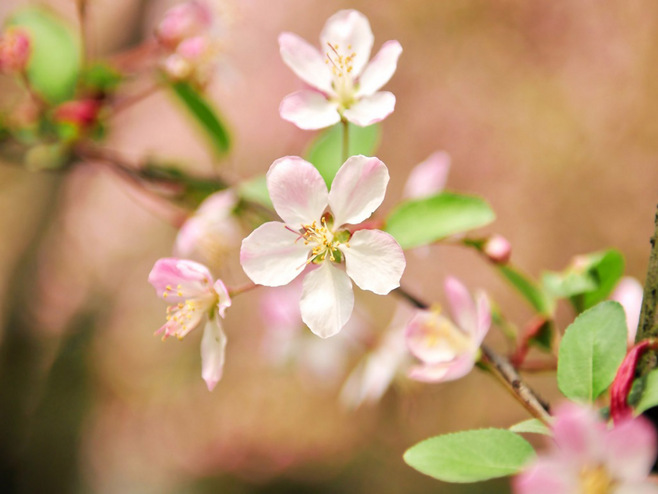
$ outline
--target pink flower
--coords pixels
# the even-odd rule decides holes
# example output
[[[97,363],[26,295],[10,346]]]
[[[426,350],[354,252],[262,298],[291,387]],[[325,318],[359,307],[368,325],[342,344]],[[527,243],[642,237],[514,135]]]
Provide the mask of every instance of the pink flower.
[[[223,331],[220,318],[224,318],[226,309],[232,304],[227,288],[221,280],[214,281],[208,269],[204,266],[193,261],[173,258],[158,259],[149,275],[149,280],[159,296],[169,303],[167,310],[167,321],[156,333],[163,333],[163,340],[172,335],[182,339],[191,331],[205,323],[204,332],[201,345],[202,367],[202,376],[211,391],[221,378],[224,364],[226,337]]]
[[[658,485],[647,482],[647,477],[653,464],[656,453],[656,433],[650,423],[641,417],[622,422],[613,428],[608,428],[595,411],[569,402],[558,409],[553,427],[555,444],[547,455],[541,456],[514,480],[514,493],[521,494],[640,494],[658,493]]]
[[[195,213],[182,226],[176,238],[174,249],[174,255],[189,258],[198,253],[205,259],[222,260],[230,250],[238,245],[241,239],[240,226],[233,212],[238,203],[238,199],[232,190],[227,189],[214,193],[205,199]]]
[[[20,28],[8,28],[0,37],[0,72],[19,72],[24,70],[29,60],[31,49],[29,34],[24,30]]]
[[[451,164],[450,157],[446,152],[440,151],[435,152],[422,162],[414,167],[410,173],[405,186],[403,196],[409,198],[421,198],[440,193],[444,189],[447,179]]]
[[[410,369],[409,377],[416,380],[428,382],[450,381],[463,377],[472,369],[478,357],[479,348],[490,327],[491,321],[491,313],[489,303],[485,294],[481,292],[476,295],[475,302],[461,282],[449,276],[445,283],[445,290],[449,300],[456,325],[437,311],[419,311],[407,325],[406,338],[408,350],[423,363]]]
[[[275,161],[267,172],[267,185],[274,208],[284,222],[268,222],[259,227],[243,240],[240,259],[244,271],[254,283],[269,286],[281,286],[290,283],[312,262],[316,267],[305,275],[300,306],[303,321],[316,335],[326,338],[339,332],[349,319],[354,305],[354,299],[350,278],[362,289],[384,295],[397,287],[406,264],[402,249],[391,235],[378,230],[359,230],[351,234],[346,227],[366,220],[383,201],[389,177],[386,166],[380,160],[359,155],[349,158],[336,174],[330,193],[318,171],[309,163],[298,157],[285,157]]]
[[[302,129],[318,129],[333,125],[343,118],[359,126],[367,126],[383,120],[394,110],[395,96],[389,92],[379,92],[380,88],[386,84],[395,72],[402,47],[397,41],[387,41],[371,62],[367,63],[371,53],[374,38],[367,17],[355,10],[341,10],[328,19],[320,35],[320,51],[295,34],[286,32],[279,36],[280,52],[284,62],[304,81],[312,86],[313,90],[302,90],[286,96],[280,105],[280,114],[282,118],[293,123]]]
[[[175,80],[192,80],[202,84],[209,80],[215,65],[215,59],[218,52],[218,46],[207,36],[196,36],[191,38],[186,39],[179,44],[175,52],[166,57],[162,63],[162,68],[168,77]]]
[[[633,345],[635,340],[638,327],[643,297],[643,287],[635,278],[629,277],[624,277],[618,284],[610,298],[620,303],[623,307],[626,314],[626,318],[628,329],[628,344]]]
[[[205,2],[201,1],[192,0],[173,7],[165,12],[164,17],[156,29],[156,36],[159,42],[165,47],[172,50],[180,43],[187,38],[194,37],[207,30],[211,27],[213,18],[212,12],[210,8]]]

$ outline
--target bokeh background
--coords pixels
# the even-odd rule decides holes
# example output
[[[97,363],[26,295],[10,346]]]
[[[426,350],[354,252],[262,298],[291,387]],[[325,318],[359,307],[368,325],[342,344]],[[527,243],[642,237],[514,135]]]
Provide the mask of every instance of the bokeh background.
[[[34,173],[0,162],[0,376],[2,477],[13,492],[176,493],[477,493],[508,492],[507,481],[453,487],[425,477],[406,466],[400,457],[406,448],[426,437],[465,428],[509,425],[527,417],[498,384],[478,371],[455,383],[421,386],[401,379],[379,404],[348,412],[337,402],[340,380],[307,375],[302,367],[273,368],[263,357],[258,292],[238,297],[225,320],[229,344],[224,378],[211,394],[200,379],[199,334],[164,343],[152,333],[163,323],[164,307],[145,280],[156,259],[170,255],[176,231],[151,203],[105,168],[91,162],[68,173]],[[565,267],[574,255],[614,246],[626,255],[628,274],[644,280],[658,191],[658,3],[649,0],[601,2],[586,0],[568,2],[496,0],[306,1],[227,0],[217,3],[227,23],[220,65],[208,92],[232,130],[234,149],[228,159],[216,163],[197,129],[165,91],[156,92],[111,120],[105,145],[130,161],[154,157],[184,163],[189,172],[245,178],[265,172],[276,157],[301,154],[313,136],[278,118],[280,98],[303,85],[279,59],[277,35],[290,30],[315,43],[326,18],[341,8],[356,8],[368,16],[375,35],[375,51],[386,39],[398,39],[404,48],[397,72],[386,87],[397,96],[396,111],[385,121],[378,156],[388,165],[392,178],[382,212],[396,205],[410,168],[438,149],[453,157],[448,189],[486,196],[498,218],[485,232],[500,232],[513,243],[513,262],[531,274]],[[443,276],[455,274],[469,286],[487,288],[511,319],[522,325],[532,313],[478,256],[454,246],[433,246],[428,256],[410,256],[403,283],[427,299],[441,302]],[[155,24],[172,1],[89,0],[87,33],[91,57],[111,57],[150,38]],[[384,328],[394,313],[389,300],[358,293],[358,302],[376,311],[372,324]],[[222,276],[236,285],[246,280],[235,255],[222,266]],[[558,399],[551,375],[528,378],[546,398]],[[74,1],[60,0],[46,3],[76,24]],[[33,1],[2,0],[0,19]],[[490,342],[504,353],[505,345],[492,334]],[[560,313],[566,322],[571,314],[565,306]]]

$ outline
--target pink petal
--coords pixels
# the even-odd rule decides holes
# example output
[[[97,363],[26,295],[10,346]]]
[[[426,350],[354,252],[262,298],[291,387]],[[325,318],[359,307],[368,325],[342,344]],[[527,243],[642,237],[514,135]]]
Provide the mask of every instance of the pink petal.
[[[467,289],[460,281],[453,277],[447,277],[444,282],[445,290],[454,320],[461,329],[473,336],[478,335],[477,327],[478,315],[474,301]]]
[[[646,478],[650,471],[656,456],[656,431],[649,421],[640,416],[634,419],[630,419],[615,426],[612,430],[608,431],[605,439],[604,452],[607,457],[606,466],[615,478],[626,481],[640,481]]]
[[[325,181],[313,165],[298,157],[290,156],[278,159],[272,164],[267,173],[267,187],[275,210],[287,225],[296,230],[315,221],[319,222],[328,202],[328,193]]]
[[[628,344],[634,344],[641,310],[643,296],[643,287],[635,278],[629,277],[624,277],[618,284],[610,298],[619,302],[623,307],[625,311],[628,329]]]
[[[445,185],[450,168],[450,158],[448,154],[441,151],[437,151],[431,155],[424,161],[414,167],[410,173],[404,188],[403,195],[408,198],[419,198],[433,195],[442,191]]]
[[[299,239],[299,235],[287,229],[285,224],[278,222],[268,222],[259,227],[243,240],[240,255],[240,262],[246,274],[254,283],[267,286],[281,286],[290,282],[304,270],[309,251],[308,247]]]
[[[359,97],[372,95],[387,83],[396,71],[398,58],[402,52],[402,47],[398,41],[387,41],[376,55],[365,68],[359,79],[359,84],[356,96]]]
[[[329,51],[328,44],[334,46],[338,45],[337,51],[343,56],[348,56],[354,53],[354,57],[352,61],[352,73],[355,78],[360,74],[369,58],[374,41],[374,37],[367,18],[361,13],[355,10],[341,10],[327,20],[320,36],[321,50]]]
[[[402,249],[393,237],[387,233],[377,230],[360,230],[354,233],[347,244],[341,244],[339,248],[344,253],[347,273],[352,280],[363,290],[368,290],[380,295],[385,295],[400,285],[400,279],[406,266],[406,261]]]
[[[329,196],[329,203],[334,219],[335,228],[347,223],[356,225],[368,218],[381,204],[384,199],[389,178],[388,170],[385,164],[378,159],[357,155],[349,158],[341,167],[334,178]]]
[[[347,275],[329,262],[322,262],[319,267],[306,275],[303,284],[303,291],[300,306],[303,322],[317,335],[323,338],[329,337],[338,333],[350,318],[354,304],[354,298],[351,284]]]
[[[477,321],[474,337],[475,342],[479,347],[490,328],[492,317],[490,303],[486,294],[480,291],[476,293],[475,299],[476,305]]]
[[[201,264],[193,261],[174,258],[162,258],[156,262],[149,275],[148,279],[160,297],[171,303],[177,303],[192,298],[197,298],[209,294],[213,280],[208,268]]]
[[[580,492],[578,472],[573,470],[572,466],[554,458],[540,458],[526,470],[513,479],[514,494],[576,494]]]
[[[281,118],[294,124],[301,129],[306,130],[312,130],[324,128],[335,124],[339,122],[341,118],[338,112],[336,103],[331,102],[322,94],[314,91],[306,90],[301,90],[288,95],[283,99],[280,105],[279,110]]]
[[[220,322],[219,318],[215,317],[207,322],[204,331],[201,344],[202,372],[202,377],[206,383],[209,391],[212,391],[216,384],[218,383],[222,376],[225,357],[225,350],[227,339]]]
[[[475,357],[473,353],[466,353],[449,362],[434,364],[428,364],[411,368],[408,374],[410,378],[416,380],[424,382],[445,382],[458,379],[468,374],[472,369],[474,365]]]
[[[332,74],[325,62],[325,58],[318,50],[296,34],[285,32],[280,35],[278,40],[282,59],[287,66],[292,69],[294,73],[304,81],[313,87],[328,94],[333,94],[332,83]]]
[[[434,311],[421,310],[417,312],[415,316],[409,321],[406,327],[405,336],[406,345],[411,353],[426,364],[439,364],[451,361],[464,352],[472,350],[472,345],[467,335],[453,325],[451,321]]]
[[[606,429],[605,424],[599,420],[597,413],[588,407],[572,403],[568,403],[559,407],[556,412],[553,427],[555,441],[560,449],[560,455],[566,462],[576,464],[581,466],[599,462],[603,452]]]
[[[378,92],[370,96],[363,97],[359,101],[343,112],[343,116],[352,123],[359,126],[368,126],[383,120],[394,111],[396,99],[392,93],[384,91],[385,92]]]
[[[215,283],[213,287],[218,296],[218,302],[217,307],[219,315],[224,319],[225,315],[226,309],[232,305],[232,301],[227,288],[223,281],[218,279]]]

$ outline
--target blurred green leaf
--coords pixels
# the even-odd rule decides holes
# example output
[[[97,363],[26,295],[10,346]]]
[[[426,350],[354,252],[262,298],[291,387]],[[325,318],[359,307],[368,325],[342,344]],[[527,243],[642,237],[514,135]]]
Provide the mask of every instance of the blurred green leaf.
[[[520,471],[534,456],[534,450],[526,440],[507,429],[487,429],[466,431],[434,437],[417,444],[404,453],[404,462],[422,473],[446,482],[474,482],[511,475]]]
[[[209,138],[214,150],[221,156],[229,150],[231,145],[229,134],[217,113],[210,102],[190,84],[183,81],[171,83],[172,90],[190,112]]]
[[[9,21],[10,25],[23,27],[30,35],[31,53],[27,68],[27,76],[31,86],[38,94],[51,103],[57,103],[70,99],[74,96],[75,88],[80,70],[80,50],[78,42],[71,29],[63,20],[46,10],[38,8],[26,8],[14,14]]]
[[[497,265],[498,268],[501,273],[519,292],[534,309],[539,313],[546,316],[551,316],[554,310],[554,300],[533,280],[517,269],[509,265]]]
[[[260,175],[245,181],[239,184],[238,193],[243,199],[257,203],[269,208],[273,207],[267,187],[265,175]]]
[[[386,221],[385,231],[394,236],[403,249],[407,249],[429,244],[449,236],[487,225],[495,219],[495,215],[487,202],[477,197],[444,192],[433,196],[403,202],[389,215]]]
[[[546,435],[551,436],[552,434],[551,429],[538,419],[533,418],[518,423],[514,425],[509,428],[510,431],[516,433],[529,433]]]
[[[170,186],[174,188],[174,196],[182,203],[187,206],[195,208],[207,197],[213,193],[226,188],[226,184],[216,179],[192,176],[185,173],[175,166],[164,165],[152,162],[147,164],[144,168],[139,171],[140,178],[155,185],[166,186]]]
[[[311,143],[305,155],[307,160],[317,168],[329,187],[338,170],[343,165],[343,124],[339,123],[319,134]],[[349,135],[349,156],[360,155],[372,156],[378,145],[381,134],[381,126],[377,124],[366,127],[361,127],[348,123]]]
[[[626,354],[627,328],[624,309],[618,302],[607,301],[599,304],[581,313],[566,330],[560,344],[558,359],[557,377],[559,390],[568,398],[575,401],[593,402],[612,383],[618,368]]]
[[[80,84],[85,91],[94,94],[105,94],[113,92],[120,83],[123,77],[117,70],[105,63],[101,62],[94,62],[83,69],[80,78]]]

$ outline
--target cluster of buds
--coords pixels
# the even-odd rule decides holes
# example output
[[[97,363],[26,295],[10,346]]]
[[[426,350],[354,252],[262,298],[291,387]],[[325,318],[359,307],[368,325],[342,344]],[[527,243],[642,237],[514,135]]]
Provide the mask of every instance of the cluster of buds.
[[[16,73],[23,72],[27,65],[31,51],[31,45],[29,35],[25,30],[18,28],[8,28],[0,37],[0,73]]]
[[[164,17],[156,29],[156,39],[166,54],[160,65],[166,76],[174,80],[190,80],[204,85],[210,78],[214,65],[213,61],[218,51],[218,46],[214,30],[214,19],[212,10],[205,2],[198,0],[192,0],[172,8],[166,12]]]

